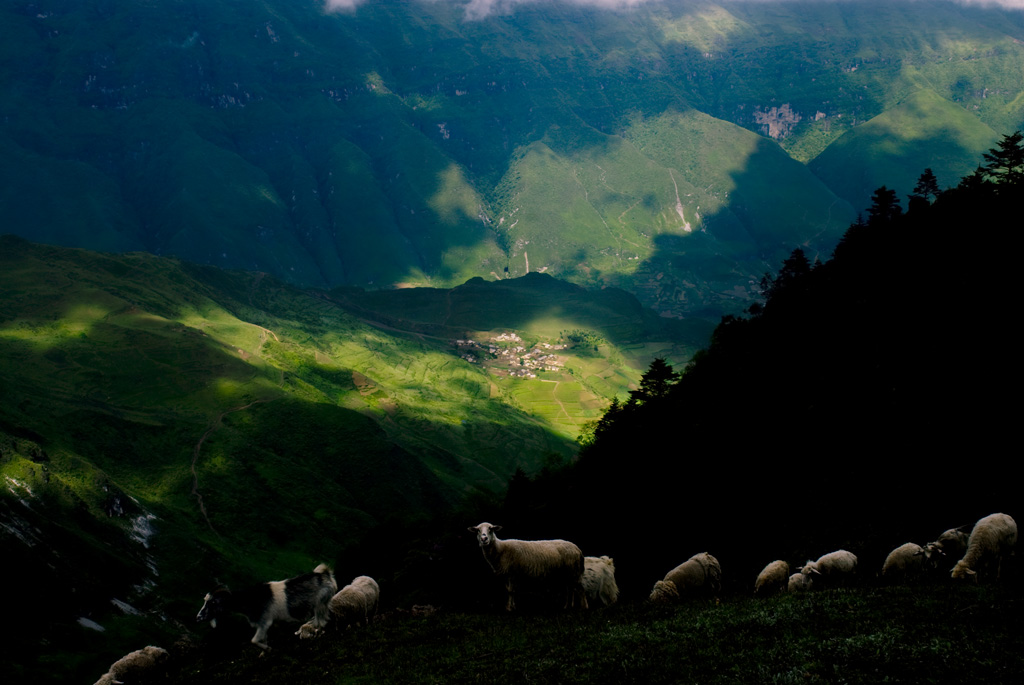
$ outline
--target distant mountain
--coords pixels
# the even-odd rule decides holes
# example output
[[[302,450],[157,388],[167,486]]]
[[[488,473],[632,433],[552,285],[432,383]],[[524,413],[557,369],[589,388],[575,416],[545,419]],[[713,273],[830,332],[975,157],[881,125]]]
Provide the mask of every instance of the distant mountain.
[[[952,186],[962,177],[974,170],[982,161],[978,151],[992,146],[998,137],[994,131],[964,109],[928,89],[916,92],[894,107],[846,133],[809,163],[809,168],[831,188],[855,207],[867,208],[870,204],[872,193],[882,185],[896,190],[904,208],[916,181],[925,168],[932,168],[942,189]]]
[[[541,271],[582,284],[621,286],[663,313],[716,320],[721,312],[738,312],[758,295],[757,282],[798,244],[826,258],[872,182],[901,187],[911,169],[886,170],[894,157],[878,144],[839,142],[893,108],[905,108],[915,93],[930,91],[929,129],[948,128],[946,139],[917,147],[907,165],[959,168],[984,149],[979,131],[1010,132],[1024,123],[1024,23],[1020,12],[942,2],[649,2],[619,12],[561,2],[516,4],[501,14],[467,16],[468,5],[456,2],[376,0],[331,14],[319,0],[257,2],[1,1],[0,206],[5,230],[42,242],[110,250],[145,250],[214,265],[268,272],[293,283],[321,286],[457,285],[472,277],[497,278]],[[885,129],[889,139],[916,145],[923,127]],[[944,162],[949,140],[956,140],[955,159]],[[843,167],[858,170],[855,182],[841,177]]]

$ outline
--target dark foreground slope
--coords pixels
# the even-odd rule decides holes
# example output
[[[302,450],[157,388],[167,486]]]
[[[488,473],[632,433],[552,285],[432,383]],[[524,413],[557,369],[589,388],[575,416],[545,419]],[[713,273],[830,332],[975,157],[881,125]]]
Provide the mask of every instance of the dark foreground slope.
[[[277,628],[278,647],[264,657],[244,639],[216,644],[209,641],[176,650],[170,669],[173,683],[269,683],[284,682],[365,683],[723,683],[975,683],[1014,683],[1024,665],[1024,639],[1017,616],[1023,606],[1019,587],[955,587],[939,585],[913,588],[860,588],[758,600],[733,596],[720,601],[700,599],[669,607],[643,606],[635,601],[585,613],[520,615],[441,613],[423,617],[391,611],[368,628],[327,635],[312,643],[300,642],[283,627]]]

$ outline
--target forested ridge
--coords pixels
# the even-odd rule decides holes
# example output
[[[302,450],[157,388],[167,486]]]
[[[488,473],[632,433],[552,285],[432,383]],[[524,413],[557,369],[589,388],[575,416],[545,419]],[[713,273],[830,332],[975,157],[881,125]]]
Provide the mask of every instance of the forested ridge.
[[[1019,365],[1015,360],[1015,268],[1008,257],[1018,237],[1024,156],[1019,133],[1007,137],[985,157],[985,163],[955,187],[940,192],[927,170],[903,210],[895,192],[880,187],[866,216],[850,227],[828,261],[812,264],[799,249],[761,283],[766,300],[742,317],[724,316],[710,343],[681,373],[656,360],[627,401],[614,404],[595,426],[574,466],[530,480],[523,475],[512,482],[506,502],[506,515],[529,529],[561,521],[587,550],[640,561],[638,586],[692,553],[707,549],[720,557],[731,581],[745,584],[768,559],[807,559],[842,546],[870,559],[909,539],[921,540],[1019,503],[1019,485],[1013,477]],[[671,544],[651,546],[660,528]]]

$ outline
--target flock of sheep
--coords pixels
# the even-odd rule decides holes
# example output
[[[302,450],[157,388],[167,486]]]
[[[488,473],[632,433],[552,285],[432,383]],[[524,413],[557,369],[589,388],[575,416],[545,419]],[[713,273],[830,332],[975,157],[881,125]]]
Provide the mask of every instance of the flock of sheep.
[[[377,613],[380,593],[378,583],[368,576],[359,576],[339,591],[332,571],[323,563],[312,572],[282,581],[274,581],[233,592],[222,586],[207,594],[196,620],[209,621],[215,628],[218,617],[228,612],[242,613],[256,630],[251,642],[268,651],[267,632],[273,621],[303,622],[295,634],[304,639],[320,636],[331,626],[341,628],[367,624]],[[498,539],[499,526],[485,522],[470,528],[492,572],[503,581],[508,594],[506,610],[515,610],[515,588],[524,582],[556,592],[564,597],[564,608],[612,605],[619,597],[613,560],[607,556],[585,557],[578,546],[565,540],[534,540]],[[1018,529],[1009,515],[998,513],[979,519],[968,536],[962,529],[950,529],[924,546],[908,542],[889,553],[880,574],[890,580],[903,580],[938,568],[940,560],[960,558],[951,569],[951,577],[977,580],[980,575],[999,579],[1003,558],[1013,553]],[[793,575],[786,560],[771,561],[758,575],[753,588],[756,596],[809,590],[815,582],[840,584],[855,572],[858,558],[849,551],[838,549],[800,567]],[[700,552],[676,567],[655,583],[648,601],[669,602],[696,591],[720,592],[722,572],[719,561],[709,554]],[[149,645],[116,661],[95,685],[113,685],[150,671],[167,658],[167,651]]]
[[[897,582],[923,576],[938,569],[943,559],[951,561],[960,558],[951,569],[951,577],[957,579],[969,578],[977,581],[979,573],[999,579],[1003,558],[1012,554],[1017,538],[1016,522],[1007,514],[996,513],[978,520],[969,536],[964,530],[957,528],[947,530],[934,541],[924,545],[908,542],[891,551],[884,562],[880,572],[882,578]],[[855,572],[858,558],[849,551],[839,550],[822,556],[816,561],[810,561],[790,576],[788,563],[782,560],[773,561],[762,570],[755,581],[754,595],[767,595],[785,591],[796,592],[810,589],[816,577],[841,583]]]
[[[496,575],[504,581],[508,596],[506,610],[515,610],[515,586],[523,580],[544,583],[565,595],[565,608],[578,605],[584,608],[599,601],[606,606],[617,600],[613,562],[607,557],[585,557],[575,544],[562,540],[500,540],[496,534],[500,526],[484,523],[468,529],[474,534],[486,560]],[[999,579],[1003,557],[1013,553],[1018,530],[1013,519],[1006,514],[996,513],[978,520],[969,536],[962,529],[950,529],[924,546],[909,542],[891,551],[883,565],[880,575],[890,580],[903,580],[938,569],[941,559],[958,560],[951,570],[951,577],[977,579],[979,572]],[[765,596],[781,592],[800,592],[810,590],[816,581],[826,585],[841,585],[856,572],[857,556],[846,550],[836,550],[807,563],[791,575],[789,563],[781,559],[771,562],[758,574],[754,586],[754,595]],[[668,602],[699,590],[717,593],[721,588],[722,566],[714,556],[706,552],[695,555],[667,573],[663,579],[655,583],[648,599],[652,602]]]

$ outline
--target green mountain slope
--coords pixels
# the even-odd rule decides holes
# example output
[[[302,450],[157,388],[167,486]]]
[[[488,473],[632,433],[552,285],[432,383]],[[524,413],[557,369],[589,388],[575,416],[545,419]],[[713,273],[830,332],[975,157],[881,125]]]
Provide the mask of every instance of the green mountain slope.
[[[990,148],[998,137],[996,132],[965,110],[929,90],[923,90],[915,93],[895,107],[853,129],[834,142],[809,164],[809,168],[839,195],[861,210],[869,207],[873,191],[883,185],[897,191],[904,205],[922,171],[931,167],[942,187],[947,187],[976,168],[981,161],[983,152]]]
[[[106,249],[141,249],[227,267],[266,271],[291,282],[321,286],[457,285],[472,277],[540,270],[581,283],[621,286],[667,314],[716,317],[749,304],[753,283],[796,245],[829,249],[854,212],[783,154],[805,163],[843,135],[925,89],[959,106],[977,120],[947,119],[953,137],[972,137],[978,122],[1002,133],[1024,123],[1024,26],[1017,12],[940,3],[646,3],[622,13],[559,3],[541,9],[519,4],[507,13],[467,19],[466,6],[448,2],[371,2],[349,12],[325,13],[322,3],[136,2],[87,0],[74,5],[0,2],[5,38],[1,51],[0,205],[5,230],[46,242]],[[945,154],[938,145],[920,150],[924,168]],[[869,156],[850,159],[852,165],[879,166]],[[792,205],[796,196],[807,200],[807,214]]]
[[[655,354],[683,362],[708,334],[659,317],[622,290],[594,292],[541,275],[492,283],[476,279],[454,290],[301,291],[262,273],[227,272],[142,253],[114,255],[32,244],[13,236],[0,237],[0,421],[0,547],[6,581],[20,587],[42,578],[58,588],[31,611],[33,625],[22,634],[34,644],[44,634],[53,654],[78,653],[79,617],[107,628],[106,649],[122,649],[122,634],[166,636],[178,629],[153,617],[191,615],[184,605],[205,592],[215,576],[241,583],[338,562],[383,526],[397,527],[450,510],[468,499],[500,491],[519,468],[529,473],[568,461],[576,452],[575,436],[617,396],[623,397]],[[453,341],[468,332],[481,342],[461,346]]]

